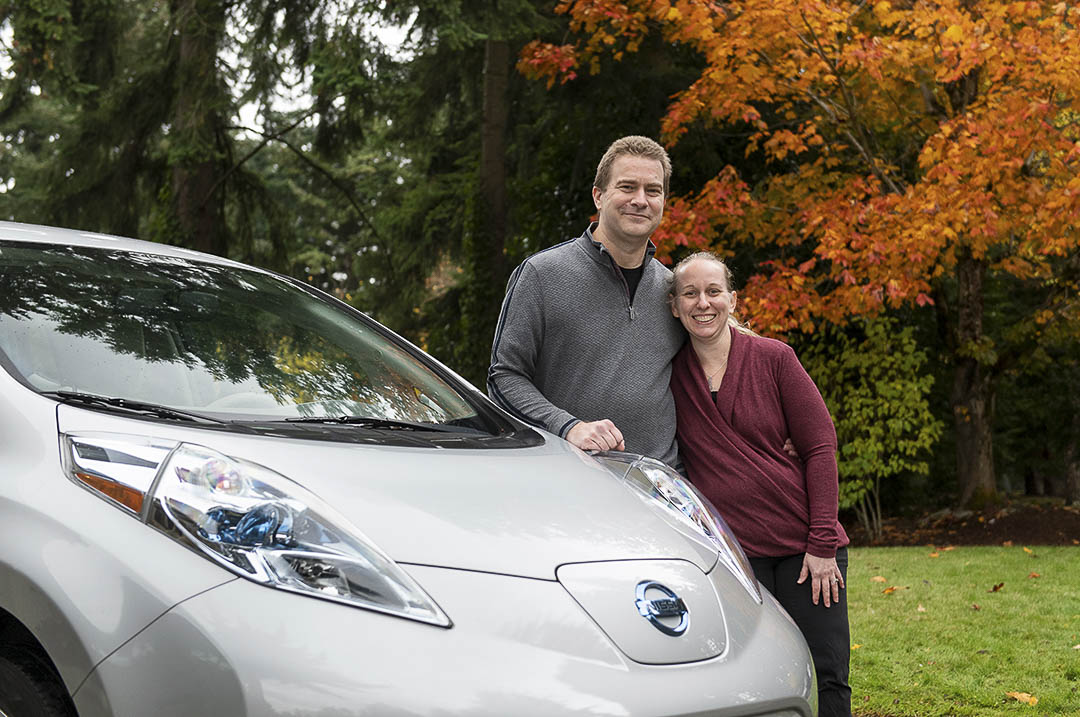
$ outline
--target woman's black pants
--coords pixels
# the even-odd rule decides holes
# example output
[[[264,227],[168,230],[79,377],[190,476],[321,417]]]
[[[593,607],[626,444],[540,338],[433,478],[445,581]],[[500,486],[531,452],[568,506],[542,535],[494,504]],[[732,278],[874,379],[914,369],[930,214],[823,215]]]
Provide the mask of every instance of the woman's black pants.
[[[760,584],[770,591],[798,625],[810,648],[817,674],[819,702],[819,717],[851,717],[851,692],[848,682],[849,673],[850,637],[847,610],[846,587],[839,590],[839,601],[826,608],[821,598],[818,605],[812,603],[810,578],[797,585],[804,554],[774,558],[750,558],[750,563]],[[837,551],[836,559],[846,586],[848,557],[846,547]]]

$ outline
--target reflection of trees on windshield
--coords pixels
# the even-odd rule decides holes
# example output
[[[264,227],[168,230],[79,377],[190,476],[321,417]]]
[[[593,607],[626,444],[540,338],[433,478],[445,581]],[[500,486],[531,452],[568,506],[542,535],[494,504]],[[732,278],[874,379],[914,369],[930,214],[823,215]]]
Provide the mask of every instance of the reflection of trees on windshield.
[[[368,375],[355,359],[339,347],[309,332],[303,332],[305,341],[298,342],[291,336],[282,337],[278,342],[277,369],[290,379],[287,384],[262,385],[280,403],[296,403],[304,415],[352,415],[408,417],[412,420],[440,422],[451,418],[443,410],[424,398],[419,389],[401,390],[410,385],[407,379],[385,365],[378,365],[379,377]],[[316,413],[303,404],[320,403],[320,411]]]
[[[130,355],[146,363],[145,370],[153,373],[155,366],[182,365],[191,373],[211,376],[219,393],[230,393],[230,385],[254,381],[281,405],[323,403],[314,415],[359,414],[438,422],[450,417],[415,386],[416,379],[403,376],[384,355],[399,352],[358,322],[328,321],[322,304],[278,279],[241,269],[200,264],[183,259],[82,248],[48,248],[4,245],[0,254],[0,313],[22,320],[45,317],[59,333],[93,339],[117,353]]]

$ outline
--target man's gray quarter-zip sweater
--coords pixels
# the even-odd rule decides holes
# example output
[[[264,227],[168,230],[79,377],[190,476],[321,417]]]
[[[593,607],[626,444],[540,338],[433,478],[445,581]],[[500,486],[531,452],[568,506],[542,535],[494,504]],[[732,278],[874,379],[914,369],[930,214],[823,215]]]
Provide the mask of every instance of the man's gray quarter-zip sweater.
[[[641,278],[633,299],[621,271],[603,245],[593,238],[591,225],[582,236],[547,249],[527,258],[511,275],[496,330],[488,376],[488,393],[500,406],[527,422],[563,437],[579,421],[612,420],[623,434],[627,451],[652,456],[673,466],[677,464],[674,403],[669,387],[671,360],[685,341],[685,332],[669,308],[666,293],[671,272],[653,257],[655,246],[649,243]]]

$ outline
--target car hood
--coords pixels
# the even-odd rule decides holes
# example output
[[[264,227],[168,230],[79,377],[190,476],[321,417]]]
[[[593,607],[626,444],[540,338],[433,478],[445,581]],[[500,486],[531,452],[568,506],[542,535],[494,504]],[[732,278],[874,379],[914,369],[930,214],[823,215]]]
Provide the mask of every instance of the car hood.
[[[716,551],[665,515],[666,511],[646,498],[592,458],[550,434],[542,447],[499,449],[450,449],[367,445],[247,435],[141,420],[62,405],[58,406],[58,428],[63,433],[118,433],[196,444],[267,467],[300,484],[327,502],[398,563],[426,565],[554,580],[559,565],[624,560],[679,559],[691,562],[707,573],[716,562]]]

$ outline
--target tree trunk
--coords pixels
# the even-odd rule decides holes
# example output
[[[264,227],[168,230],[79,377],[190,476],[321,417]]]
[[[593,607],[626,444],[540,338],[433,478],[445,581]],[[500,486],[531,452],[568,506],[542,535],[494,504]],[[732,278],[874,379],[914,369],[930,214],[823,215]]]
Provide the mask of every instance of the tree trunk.
[[[957,266],[958,291],[957,300],[957,343],[955,373],[951,399],[956,435],[957,474],[960,506],[980,506],[994,502],[998,499],[992,449],[992,427],[994,407],[994,387],[991,366],[984,363],[986,351],[982,348],[983,294],[982,285],[986,270],[985,260],[975,259],[967,248],[960,250]]]
[[[481,181],[486,211],[486,231],[491,260],[492,278],[500,283],[506,272],[504,250],[507,227],[505,141],[509,111],[507,92],[511,61],[509,42],[489,38],[485,44],[482,145],[481,150]]]
[[[883,536],[883,523],[880,499],[880,479],[874,479],[874,487],[864,495],[855,506],[857,516],[871,543],[877,543]]]
[[[1039,471],[1035,470],[1032,466],[1028,465],[1025,470],[1025,495],[1034,496],[1044,496],[1046,493],[1046,487],[1044,475]]]
[[[1080,503],[1080,451],[1077,450],[1077,444],[1075,440],[1070,443],[1066,451],[1065,459],[1065,483],[1064,497],[1066,506],[1071,506]]]
[[[466,264],[461,307],[462,342],[455,361],[463,375],[479,387],[485,383],[494,331],[503,295],[507,273],[504,249],[507,227],[505,148],[509,103],[507,93],[511,63],[510,47],[506,41],[489,38],[485,43],[483,83],[483,107],[478,174],[470,201],[469,220],[463,240]]]
[[[1065,505],[1069,506],[1080,503],[1080,396],[1074,391],[1071,395],[1072,413],[1069,437],[1065,452],[1065,488],[1064,493]]]
[[[222,169],[219,142],[220,119],[218,112],[222,96],[217,67],[217,56],[225,25],[224,4],[213,0],[176,0],[174,7],[178,39],[177,89],[171,147],[173,207],[181,240],[187,247],[224,256],[227,251],[222,187],[215,185]]]

